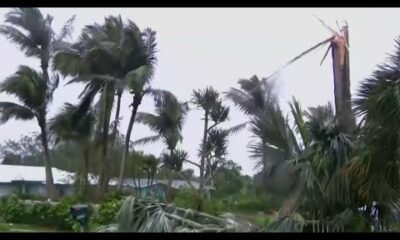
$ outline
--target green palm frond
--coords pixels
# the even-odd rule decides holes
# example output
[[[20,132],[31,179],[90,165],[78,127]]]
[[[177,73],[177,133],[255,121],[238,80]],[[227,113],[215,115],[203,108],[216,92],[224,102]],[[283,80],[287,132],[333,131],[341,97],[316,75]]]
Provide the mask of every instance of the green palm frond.
[[[0,92],[4,92],[11,95],[15,96],[20,101],[27,107],[33,109],[37,109],[44,105],[47,100],[46,96],[47,94],[47,89],[46,82],[42,79],[42,75],[38,72],[31,68],[27,66],[19,66],[18,71],[14,74],[3,81],[0,85]]]
[[[23,106],[14,103],[8,102],[0,102],[0,123],[4,123],[8,121],[9,119],[14,118],[18,120],[20,119],[23,120],[30,120],[34,118],[36,116],[34,112],[33,112],[29,109]]]
[[[116,219],[117,223],[103,228],[97,230],[106,232],[109,231],[132,232],[219,232],[238,231],[246,227],[240,225],[235,219],[233,215],[227,214],[218,217],[188,209],[178,208],[170,204],[163,204],[153,200],[136,199],[131,196],[124,200],[121,208],[117,214]]]
[[[241,123],[243,124],[239,124],[230,128],[224,130],[224,133],[225,131],[227,135],[237,134],[237,133],[246,128],[248,123]]]
[[[13,42],[18,45],[21,51],[22,51],[28,56],[40,57],[40,50],[32,39],[25,35],[24,33],[17,29],[11,26],[2,25],[1,27],[0,25],[0,34],[5,36],[5,37]]]
[[[145,145],[153,143],[158,141],[162,138],[161,137],[160,135],[154,135],[156,136],[151,136],[142,138],[134,141],[132,143],[133,146],[138,145]]]

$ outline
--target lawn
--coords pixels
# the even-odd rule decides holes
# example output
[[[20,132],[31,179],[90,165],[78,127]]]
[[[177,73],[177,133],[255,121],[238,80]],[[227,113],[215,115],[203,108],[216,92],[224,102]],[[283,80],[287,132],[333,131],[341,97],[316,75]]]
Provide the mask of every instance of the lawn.
[[[0,232],[57,232],[57,230],[47,227],[36,226],[32,225],[22,224],[14,224],[4,223],[0,223]]]

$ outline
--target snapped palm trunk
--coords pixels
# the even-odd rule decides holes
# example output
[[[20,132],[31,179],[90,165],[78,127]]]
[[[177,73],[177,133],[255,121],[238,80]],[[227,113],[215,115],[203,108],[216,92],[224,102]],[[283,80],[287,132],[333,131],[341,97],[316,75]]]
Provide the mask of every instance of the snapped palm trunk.
[[[343,37],[339,37],[332,40],[331,44],[332,48],[332,52],[334,84],[335,105],[336,113],[340,129],[346,133],[350,133],[354,130],[355,126],[355,117],[351,107],[350,75],[349,60],[349,52],[347,48],[349,44],[348,33],[348,27],[346,26],[342,28],[343,33],[344,33]]]
[[[131,135],[134,122],[138,108],[141,102],[141,96],[136,96],[135,94],[133,101],[133,106],[131,116],[128,127],[126,136],[125,137],[124,152],[120,167],[120,171],[118,184],[117,188],[119,192],[122,188],[123,182],[124,181],[125,169],[126,164],[129,154],[130,137]]]

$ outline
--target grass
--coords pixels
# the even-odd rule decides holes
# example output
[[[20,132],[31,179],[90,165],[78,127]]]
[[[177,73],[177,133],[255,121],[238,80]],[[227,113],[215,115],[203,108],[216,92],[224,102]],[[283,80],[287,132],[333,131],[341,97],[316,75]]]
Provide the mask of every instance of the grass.
[[[57,232],[57,230],[47,227],[37,226],[33,225],[21,224],[14,224],[4,223],[0,223],[0,232]]]

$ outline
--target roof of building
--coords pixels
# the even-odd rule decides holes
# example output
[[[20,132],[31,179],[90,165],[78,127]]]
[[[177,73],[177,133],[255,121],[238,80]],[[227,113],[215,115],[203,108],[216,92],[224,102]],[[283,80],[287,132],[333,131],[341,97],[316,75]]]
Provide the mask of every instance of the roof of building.
[[[197,189],[199,188],[199,183],[192,181],[189,184],[187,181],[181,180],[172,180],[172,187],[176,189],[191,187],[190,185]],[[166,185],[168,184],[168,180],[160,179],[154,179],[152,183],[155,184],[162,184]],[[124,181],[124,185],[127,186],[131,187],[135,187],[135,185],[133,181],[133,179],[127,179]],[[146,187],[149,185],[148,181],[149,180],[141,178],[143,179],[140,179],[140,186],[141,188]],[[139,183],[136,179],[136,187],[139,187]]]
[[[9,183],[15,181],[28,181],[41,182],[45,183],[46,178],[45,175],[45,167],[39,166],[34,166],[12,165],[0,164],[0,183]],[[55,184],[72,184],[75,174],[55,168],[52,168],[53,178]]]
[[[10,183],[14,181],[23,181],[38,182],[45,183],[46,179],[45,171],[45,167],[41,166],[8,165],[4,164],[0,164],[0,183]],[[53,167],[52,169],[53,179],[55,184],[73,184],[76,174],[61,170]],[[192,181],[189,183],[183,180],[172,180],[172,187],[176,189],[186,188],[192,186],[197,189],[199,188],[199,183]],[[167,185],[169,180],[159,179],[154,179],[152,183],[153,185],[158,184],[162,184]],[[131,187],[136,187],[132,179],[125,179],[124,186]],[[91,174],[90,173],[89,182],[94,185],[97,184],[98,177]],[[141,188],[149,186],[148,180],[141,178],[140,181],[140,186]],[[118,182],[118,179],[111,179],[109,183],[110,186],[116,186]],[[136,179],[137,188],[139,185]]]

